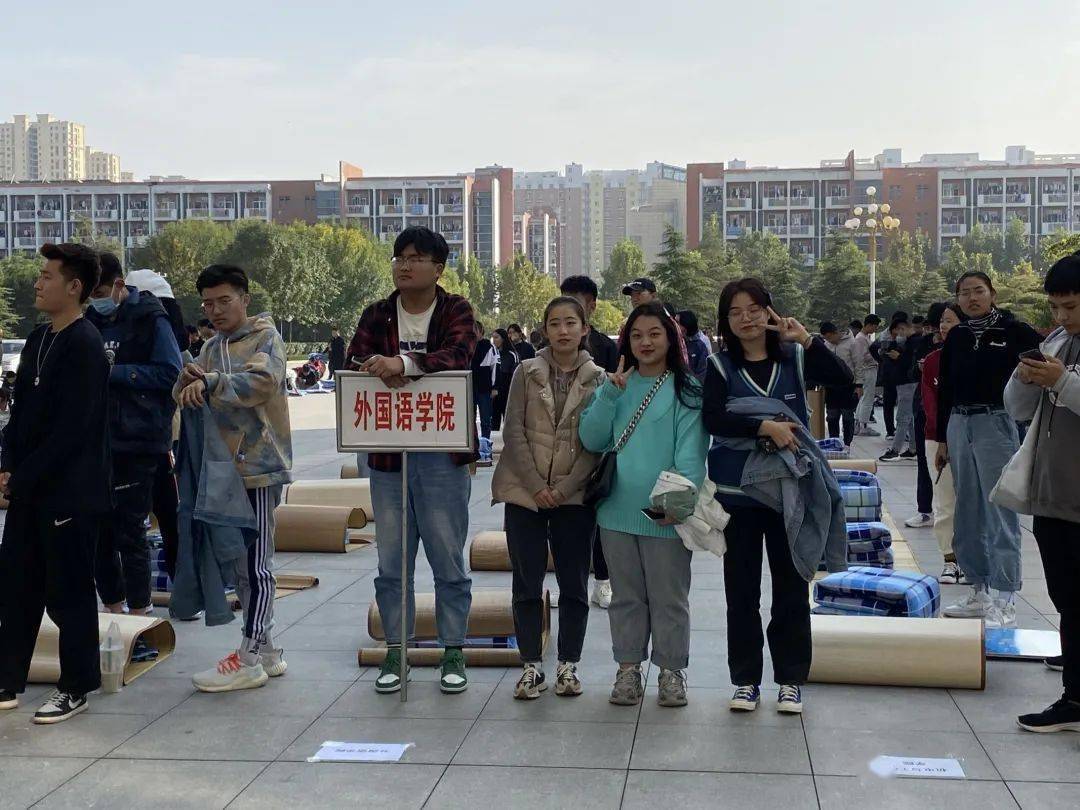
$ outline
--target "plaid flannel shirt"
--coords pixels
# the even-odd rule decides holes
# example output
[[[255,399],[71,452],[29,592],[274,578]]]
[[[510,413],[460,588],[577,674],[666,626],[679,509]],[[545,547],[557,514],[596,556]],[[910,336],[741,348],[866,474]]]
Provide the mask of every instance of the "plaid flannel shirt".
[[[915,573],[862,566],[851,568],[846,572],[834,573],[814,584],[814,600],[826,608],[847,609],[843,612],[861,615],[882,615],[931,618],[937,615],[940,604],[941,588],[935,578]],[[888,613],[880,613],[883,603],[889,604]]]
[[[430,323],[427,339],[427,352],[411,352],[407,353],[424,374],[452,370],[471,370],[471,362],[477,339],[475,332],[473,310],[468,300],[461,296],[446,293],[441,287],[436,287],[436,300]],[[400,355],[397,316],[397,301],[400,293],[395,290],[390,296],[371,305],[363,312],[347,351],[347,368],[356,370],[364,360],[373,355],[392,357]],[[398,472],[401,467],[400,453],[370,453],[367,461],[371,468],[383,472]],[[451,460],[458,466],[468,464],[479,458],[477,453],[450,453]],[[478,445],[474,429],[474,447]]]

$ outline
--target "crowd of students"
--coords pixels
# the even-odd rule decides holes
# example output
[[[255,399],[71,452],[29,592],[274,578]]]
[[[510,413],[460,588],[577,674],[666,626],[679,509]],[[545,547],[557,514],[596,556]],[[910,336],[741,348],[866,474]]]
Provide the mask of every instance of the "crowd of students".
[[[657,665],[657,703],[668,708],[687,705],[692,552],[699,547],[723,553],[732,711],[753,711],[760,705],[764,646],[768,642],[780,713],[800,713],[813,650],[807,585],[823,560],[829,570],[845,570],[847,536],[840,490],[809,431],[808,385],[826,385],[830,424],[848,442],[873,430],[875,389],[881,382],[896,417],[884,414],[893,443],[880,460],[923,459],[935,467],[911,525],[936,525],[946,562],[942,580],[971,584],[968,596],[944,612],[1011,626],[1021,582],[1018,510],[1032,513],[1051,598],[1060,612],[1065,692],[1060,702],[1019,722],[1030,730],[1080,729],[1080,596],[1080,501],[1070,480],[1080,428],[1080,254],[1051,267],[1044,283],[1058,328],[1046,340],[997,306],[991,278],[966,272],[956,284],[956,301],[933,306],[921,325],[899,312],[881,342],[871,340],[881,321],[872,314],[848,333],[826,323],[818,336],[777,310],[763,282],[749,277],[728,283],[717,302],[718,348],[699,330],[696,317],[664,306],[648,278],[626,285],[633,306],[616,342],[589,327],[598,292],[591,279],[571,277],[545,309],[536,347],[516,324],[487,338],[468,301],[438,286],[450,249],[438,233],[412,226],[396,237],[393,264],[394,293],[364,310],[342,362],[398,388],[427,373],[472,369],[482,434],[498,413],[505,445],[492,479],[492,501],[502,504],[513,579],[513,616],[523,666],[513,697],[535,700],[549,685],[542,660],[543,583],[550,551],[560,592],[555,694],[572,698],[584,691],[578,673],[592,600],[607,607],[615,668],[610,703],[635,706],[645,697],[644,661]],[[185,409],[180,447],[180,546],[171,613],[216,609],[202,580],[208,559],[232,547],[231,569],[245,613],[238,648],[193,681],[204,692],[253,688],[286,671],[283,651],[273,645],[273,512],[292,468],[283,343],[267,316],[248,317],[248,280],[239,267],[211,266],[196,285],[215,331],[192,362],[183,363],[159,297],[121,283],[87,247],[47,245],[36,305],[51,320],[27,339],[0,465],[0,488],[11,500],[0,557],[0,710],[18,705],[43,609],[61,627],[61,680],[35,720],[54,723],[86,708],[86,694],[99,686],[95,582],[107,609],[145,609],[142,573],[123,553],[137,545],[155,475],[170,444],[169,402]],[[408,503],[403,505],[400,455],[368,454],[378,557],[375,591],[389,650],[373,687],[380,694],[401,690],[401,589],[406,591],[407,627],[415,625],[414,567],[421,542],[432,569],[442,692],[460,693],[469,687],[464,650],[473,587],[464,560],[474,464],[486,449],[478,452],[417,454],[408,466]],[[768,558],[773,607],[766,632],[760,618],[760,587],[763,559]],[[402,577],[402,507],[408,509],[407,580]],[[788,452],[807,462],[808,474],[795,478]],[[588,594],[590,567],[598,585]]]

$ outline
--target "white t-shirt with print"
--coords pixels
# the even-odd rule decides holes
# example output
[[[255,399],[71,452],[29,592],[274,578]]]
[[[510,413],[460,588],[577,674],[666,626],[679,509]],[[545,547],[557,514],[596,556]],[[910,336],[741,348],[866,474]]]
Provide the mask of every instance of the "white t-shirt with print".
[[[404,372],[406,376],[421,376],[423,372],[407,353],[414,352],[427,353],[427,339],[430,323],[435,306],[435,300],[423,313],[415,314],[406,312],[399,297],[397,301],[398,339],[399,337],[398,349],[405,366]]]

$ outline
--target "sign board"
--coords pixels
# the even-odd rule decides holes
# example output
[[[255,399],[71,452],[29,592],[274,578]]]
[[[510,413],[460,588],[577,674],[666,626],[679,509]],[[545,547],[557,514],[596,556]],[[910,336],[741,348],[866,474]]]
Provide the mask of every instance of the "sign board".
[[[877,775],[886,778],[897,777],[906,778],[966,779],[965,774],[959,760],[952,758],[935,758],[905,757],[880,755],[869,763],[870,770]]]
[[[388,388],[378,377],[363,372],[341,371],[336,374],[336,398],[337,444],[339,452],[470,452],[474,451],[475,415],[470,371],[451,371],[435,373],[412,379],[403,388]]]
[[[414,743],[394,744],[332,741],[325,741],[315,755],[307,759],[308,762],[398,762],[407,750],[412,747]]]

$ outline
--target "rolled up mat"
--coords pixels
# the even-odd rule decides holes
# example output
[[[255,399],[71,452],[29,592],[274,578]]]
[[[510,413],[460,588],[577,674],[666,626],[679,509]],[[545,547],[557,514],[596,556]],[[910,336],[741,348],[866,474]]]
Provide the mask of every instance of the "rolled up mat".
[[[493,591],[474,591],[467,636],[491,636],[514,635],[510,590]],[[469,647],[467,641],[463,649],[468,666],[483,666],[502,667],[515,666],[521,663],[519,651],[515,648]],[[408,648],[407,655],[409,663],[418,666],[438,666],[444,652],[444,648]],[[486,615],[494,607],[497,613],[499,605],[505,605],[505,615],[509,620],[509,632],[474,632],[474,617],[478,626],[496,626]],[[386,646],[361,648],[358,652],[358,665],[362,667],[381,665],[386,657]],[[417,594],[417,638],[421,638],[421,599],[428,597],[423,603],[427,605],[426,618],[434,630],[434,594]],[[550,593],[545,590],[543,600],[542,653],[546,651],[550,632]],[[373,627],[373,621],[378,622],[377,608],[374,601],[369,609],[369,636],[381,640],[381,626]],[[378,637],[374,633],[375,628],[380,632]],[[505,621],[498,626],[506,627]]]
[[[811,411],[810,418],[810,433],[816,439],[823,439],[827,437],[826,424],[826,410],[824,398],[824,388],[818,387],[806,392],[806,400],[807,408]]]
[[[112,622],[116,621],[121,634],[125,664],[122,683],[126,685],[171,655],[175,648],[175,632],[169,621],[151,616],[104,613],[98,613],[99,641],[105,637]],[[32,659],[28,681],[34,683],[55,683],[60,674],[59,651],[59,628],[45,615],[40,628]],[[139,638],[158,651],[157,659],[139,662],[131,662],[132,648]]]
[[[470,570],[477,571],[513,571],[507,547],[506,533],[502,531],[482,531],[474,535],[470,548],[469,557]],[[553,561],[549,549],[547,568],[549,572],[554,571]]]
[[[478,637],[515,635],[512,605],[512,592],[508,589],[473,589],[472,602],[465,636]],[[414,637],[418,639],[437,639],[435,616],[435,598],[433,593],[416,594],[416,617]],[[385,636],[377,604],[372,600],[368,613],[368,634],[373,639],[384,640]],[[550,611],[549,596],[545,591],[544,626],[550,625]]]
[[[852,459],[829,459],[830,466],[835,470],[856,470],[870,472],[876,474],[877,470],[877,464],[876,460],[870,459]]]
[[[370,479],[342,480],[341,479],[295,481],[285,489],[284,503],[291,505],[302,505],[352,507],[363,509],[368,521],[375,521],[370,491]]]
[[[986,680],[983,624],[980,620],[811,615],[813,653],[809,680],[813,682],[868,685],[984,689]]]
[[[359,473],[358,466],[355,460],[343,463],[340,472],[340,479],[359,479]]]
[[[279,599],[310,588],[315,587],[319,584],[319,578],[311,575],[288,573],[275,574],[276,584],[275,599]],[[152,596],[152,604],[159,607],[167,607],[170,602],[171,594],[163,591],[153,591]],[[242,608],[234,592],[230,592],[228,596],[229,602],[234,611]]]
[[[362,530],[367,524],[367,518],[363,508],[348,506],[320,506],[285,503],[275,508],[275,551],[282,552],[324,553],[344,553],[364,545],[368,542],[359,535],[354,535],[352,530]]]

